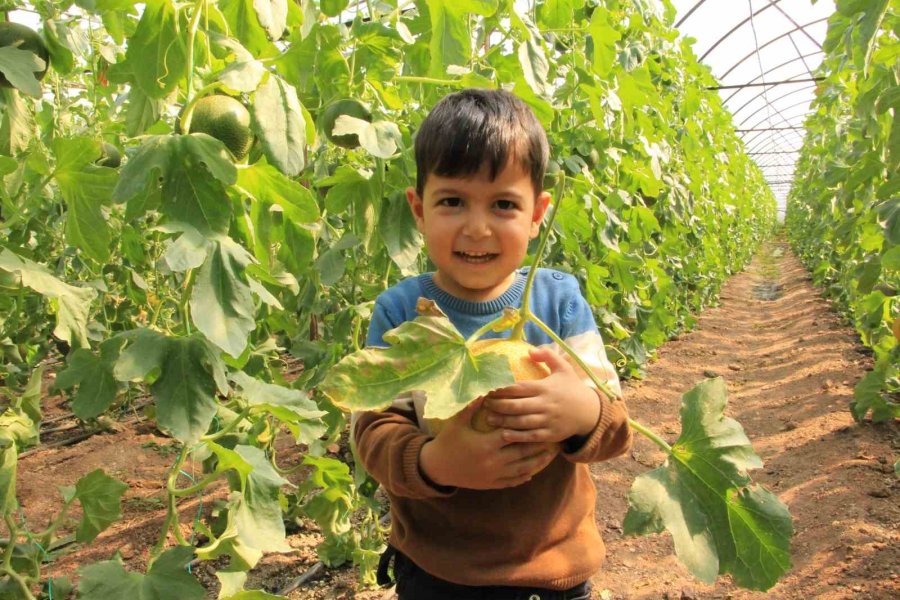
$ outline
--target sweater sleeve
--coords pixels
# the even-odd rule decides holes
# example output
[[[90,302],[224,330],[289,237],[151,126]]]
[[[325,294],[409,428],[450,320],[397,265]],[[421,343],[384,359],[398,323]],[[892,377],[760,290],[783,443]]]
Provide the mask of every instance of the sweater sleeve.
[[[419,457],[422,447],[430,438],[419,429],[415,422],[415,413],[413,409],[401,409],[396,401],[393,407],[383,412],[363,412],[355,415],[354,436],[359,457],[365,469],[390,493],[397,496],[419,499],[452,496],[456,488],[438,488],[424,478],[419,468]]]
[[[602,337],[599,332],[589,305],[580,293],[573,295],[562,320],[561,336],[575,351],[593,373],[616,397],[611,399],[604,391],[596,390],[600,404],[600,415],[594,430],[585,438],[569,441],[564,447],[563,456],[573,462],[598,462],[624,454],[632,444],[632,432],[629,426],[627,409],[623,400],[620,383],[614,366],[607,357]],[[596,385],[568,354],[557,347],[583,377],[584,384],[596,389]]]

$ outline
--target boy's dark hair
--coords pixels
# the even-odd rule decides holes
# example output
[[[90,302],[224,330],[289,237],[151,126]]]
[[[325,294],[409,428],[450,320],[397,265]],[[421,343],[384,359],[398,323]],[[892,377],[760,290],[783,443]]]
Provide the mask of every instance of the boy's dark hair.
[[[543,190],[543,179],[549,155],[549,149],[545,131],[528,106],[513,94],[502,90],[468,89],[447,95],[435,105],[423,122],[415,138],[415,154],[417,169],[416,189],[419,196],[423,195],[426,178],[431,173],[449,177],[473,175],[487,165],[492,182],[511,158],[530,175],[536,195]]]

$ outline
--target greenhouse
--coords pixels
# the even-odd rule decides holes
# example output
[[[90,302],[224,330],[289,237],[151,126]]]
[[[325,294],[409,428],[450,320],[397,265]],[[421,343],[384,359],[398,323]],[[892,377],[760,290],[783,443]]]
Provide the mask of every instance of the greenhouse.
[[[0,38],[0,600],[534,599],[900,598],[900,201],[900,0],[4,0]]]

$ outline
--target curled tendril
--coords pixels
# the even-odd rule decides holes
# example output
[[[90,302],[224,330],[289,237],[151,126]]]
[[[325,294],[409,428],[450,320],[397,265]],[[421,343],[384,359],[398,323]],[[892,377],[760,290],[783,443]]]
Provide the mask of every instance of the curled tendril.
[[[617,347],[609,345],[605,345],[605,348],[610,349],[616,352],[620,357],[614,363],[617,368],[623,368],[627,365],[628,361],[628,357],[620,350]]]

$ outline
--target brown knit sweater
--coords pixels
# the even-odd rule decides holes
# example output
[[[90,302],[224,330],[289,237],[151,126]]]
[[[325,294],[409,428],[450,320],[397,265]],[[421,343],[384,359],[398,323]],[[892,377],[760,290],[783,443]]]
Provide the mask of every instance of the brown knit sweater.
[[[606,551],[594,519],[595,492],[588,464],[621,455],[629,449],[632,437],[624,403],[603,399],[598,425],[580,448],[572,453],[562,452],[527,484],[499,490],[438,489],[421,477],[418,454],[429,437],[417,426],[415,412],[394,408],[380,413],[368,412],[357,415],[354,431],[358,452],[365,469],[384,486],[391,500],[392,524],[391,543],[429,574],[454,583],[472,586],[499,585],[566,589],[586,581],[599,569]]]

